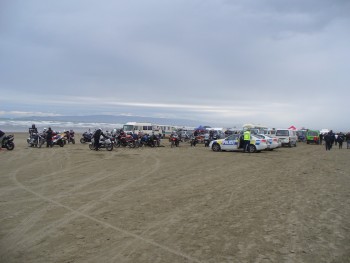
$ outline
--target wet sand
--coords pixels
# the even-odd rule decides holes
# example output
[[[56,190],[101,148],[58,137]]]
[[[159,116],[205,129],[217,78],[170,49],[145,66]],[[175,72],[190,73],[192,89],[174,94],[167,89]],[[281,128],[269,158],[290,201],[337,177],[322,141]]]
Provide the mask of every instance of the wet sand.
[[[35,149],[26,145],[26,134],[15,134],[16,148],[12,151],[0,150],[1,171],[0,176],[0,262],[213,262],[350,262],[350,150],[333,148],[329,153],[323,146],[300,144],[295,148],[281,148],[274,151],[249,154],[226,152],[214,152],[200,145],[192,148],[187,144],[180,144],[180,148],[170,148],[169,142],[164,139],[160,148],[121,149],[94,151],[90,151],[87,144],[68,145],[61,147]]]

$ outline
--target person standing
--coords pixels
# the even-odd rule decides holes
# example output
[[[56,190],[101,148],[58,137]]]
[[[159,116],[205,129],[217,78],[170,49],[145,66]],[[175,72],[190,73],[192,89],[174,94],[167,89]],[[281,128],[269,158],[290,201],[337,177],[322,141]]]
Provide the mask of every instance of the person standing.
[[[324,135],[324,136],[326,151],[329,150],[330,150],[331,146],[331,139],[330,132],[329,132]]]
[[[337,141],[338,137],[338,134],[334,134],[334,142],[332,144],[334,143],[336,147],[337,145],[338,139]]]
[[[342,133],[339,133],[338,136],[337,140],[339,147],[339,149],[342,149],[343,141],[344,141],[344,137]]]
[[[31,128],[29,128],[29,134],[31,138],[33,135],[33,134],[37,134],[38,132],[37,127],[36,129],[35,123],[34,125],[33,123]]]
[[[97,152],[99,148],[99,143],[101,135],[102,136],[106,138],[106,137],[103,133],[101,128],[100,128],[96,130],[93,136],[94,140],[94,147]]]
[[[347,149],[350,149],[350,132],[349,132],[345,135],[345,139],[347,143]]]
[[[331,129],[329,133],[330,137],[330,146],[329,151],[331,149],[336,140],[335,134],[334,134],[332,130]]]
[[[46,133],[47,148],[48,147],[52,147],[52,142],[53,132],[51,128],[52,127],[49,127]]]
[[[245,132],[244,130],[244,152],[249,152],[249,147],[251,138],[251,134],[250,130],[246,130]]]
[[[1,129],[0,131],[0,150],[3,150],[1,149],[2,147],[2,143],[5,137],[5,131],[4,133]]]
[[[323,140],[323,136],[325,136],[321,133],[320,132],[319,139],[320,145],[322,145]]]

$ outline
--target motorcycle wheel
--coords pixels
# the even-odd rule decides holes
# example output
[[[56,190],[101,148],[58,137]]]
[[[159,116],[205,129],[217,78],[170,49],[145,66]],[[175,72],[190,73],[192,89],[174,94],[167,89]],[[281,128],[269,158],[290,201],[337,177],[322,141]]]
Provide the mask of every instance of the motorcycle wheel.
[[[86,143],[85,139],[83,138],[81,138],[80,141],[82,144]]]
[[[60,147],[64,147],[65,142],[61,140],[59,143],[58,141],[58,143]]]
[[[90,150],[94,150],[94,145],[91,143],[89,143],[89,148]]]
[[[108,151],[112,151],[113,149],[113,144],[110,144],[106,145],[107,152]]]
[[[75,144],[75,139],[72,139],[72,144]]]
[[[136,146],[137,145],[133,142],[129,142],[128,144],[129,148],[135,148]]]
[[[114,143],[114,146],[118,148],[122,145],[121,144],[120,141],[118,141]]]
[[[15,146],[13,142],[9,142],[6,144],[6,148],[9,150],[13,150]]]
[[[172,149],[175,145],[174,141],[171,141],[171,147]]]

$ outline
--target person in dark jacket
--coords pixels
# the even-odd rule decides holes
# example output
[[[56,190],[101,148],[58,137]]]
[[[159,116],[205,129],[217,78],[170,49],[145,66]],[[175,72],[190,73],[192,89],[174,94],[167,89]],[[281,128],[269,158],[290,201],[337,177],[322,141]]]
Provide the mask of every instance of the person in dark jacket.
[[[321,133],[320,132],[319,139],[319,144],[322,145],[324,135]]]
[[[326,149],[327,150],[325,151],[330,150],[330,139],[331,141],[329,133],[326,133],[324,136],[325,145]]]
[[[326,150],[331,150],[332,146],[333,142],[334,144],[335,137],[332,131],[331,129],[331,131],[324,135],[325,144],[326,146]]]
[[[102,131],[102,129],[100,128],[98,129],[97,129],[93,135],[94,141],[94,147],[97,152],[99,148],[99,144],[100,138],[101,136],[106,137]]]
[[[342,149],[342,147],[344,140],[344,135],[341,133],[339,133],[337,138],[338,146],[339,144],[339,149]]]
[[[346,137],[347,145],[347,149],[350,149],[350,132],[348,132],[345,137]]]
[[[46,133],[47,148],[48,147],[52,147],[52,142],[53,132],[51,128],[52,127],[49,127]]]
[[[331,149],[336,140],[335,134],[331,129],[329,133],[330,135],[330,141],[331,145],[330,143],[330,149]]]
[[[33,134],[37,134],[38,132],[37,127],[36,129],[35,123],[34,125],[33,123],[31,128],[29,128],[29,134],[31,138],[33,135]]]
[[[2,143],[5,137],[5,131],[4,133],[1,129],[0,132],[0,151],[2,147]]]

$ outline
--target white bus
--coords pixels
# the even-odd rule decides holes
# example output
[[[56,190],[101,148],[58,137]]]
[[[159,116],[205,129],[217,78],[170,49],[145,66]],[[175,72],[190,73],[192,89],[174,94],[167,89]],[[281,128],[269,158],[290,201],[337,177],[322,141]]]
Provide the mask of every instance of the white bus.
[[[127,122],[127,123],[123,125],[123,129],[126,133],[130,132],[134,133],[138,133],[140,132],[144,134],[152,134],[153,132],[159,134],[159,133],[163,135],[163,137],[168,136],[177,129],[176,128],[175,126],[167,125],[154,124],[150,123]]]
[[[154,132],[153,125],[150,123],[145,123],[131,122],[127,122],[127,123],[123,125],[123,129],[125,133],[131,132],[133,133],[137,133],[141,132],[145,134],[152,134],[153,130]]]
[[[175,132],[177,128],[175,126],[167,125],[154,124],[154,132],[159,133],[160,133],[164,136],[162,137],[169,136],[174,132]]]

